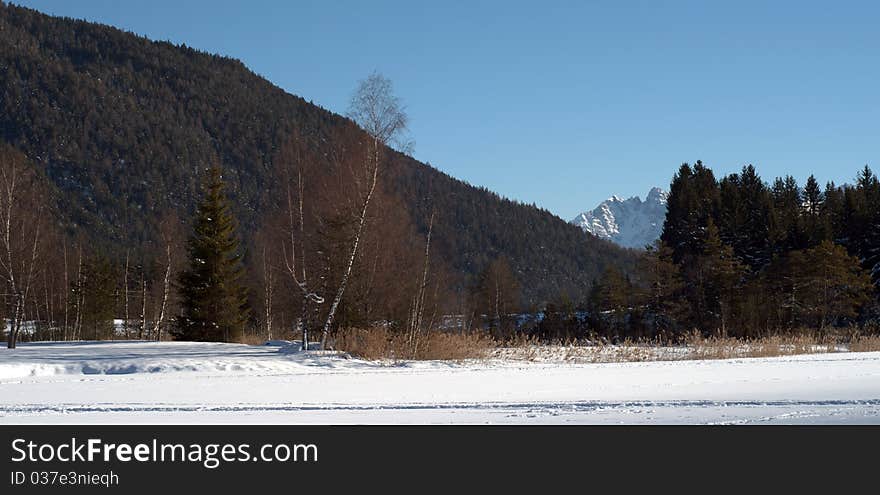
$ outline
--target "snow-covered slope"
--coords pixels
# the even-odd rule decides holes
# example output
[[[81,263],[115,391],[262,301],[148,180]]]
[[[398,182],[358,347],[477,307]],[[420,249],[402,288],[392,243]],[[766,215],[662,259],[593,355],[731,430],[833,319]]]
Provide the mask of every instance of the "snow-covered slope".
[[[634,197],[624,200],[616,195],[601,203],[595,209],[580,214],[571,222],[586,231],[601,238],[606,239],[628,248],[643,248],[647,245],[652,243],[660,237],[666,212],[667,193],[656,187],[650,190],[644,201],[638,197]]]

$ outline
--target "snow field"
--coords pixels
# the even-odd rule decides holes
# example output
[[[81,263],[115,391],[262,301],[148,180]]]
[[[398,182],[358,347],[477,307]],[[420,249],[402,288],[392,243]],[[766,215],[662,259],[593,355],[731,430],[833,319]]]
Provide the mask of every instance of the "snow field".
[[[322,351],[299,352],[296,345],[253,346],[215,343],[79,342],[22,344],[17,350],[0,350],[0,421],[11,423],[218,423],[563,423],[748,423],[752,422],[819,423],[880,423],[880,353],[841,353],[726,360],[583,364],[547,361],[535,363],[503,359],[456,363],[446,362],[375,363]]]

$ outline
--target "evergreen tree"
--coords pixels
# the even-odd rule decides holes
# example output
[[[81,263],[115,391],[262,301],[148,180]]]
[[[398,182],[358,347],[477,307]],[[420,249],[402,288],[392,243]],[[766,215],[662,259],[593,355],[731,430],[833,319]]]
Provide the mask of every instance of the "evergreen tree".
[[[773,231],[772,240],[774,247],[774,253],[786,252],[793,249],[803,248],[805,243],[801,220],[802,198],[798,184],[792,176],[788,176],[784,179],[778,177],[771,188],[771,193],[773,201]]]
[[[866,222],[867,226],[864,238],[864,266],[869,272],[872,278],[873,284],[880,295],[880,212],[873,212],[870,219]]]
[[[246,292],[239,283],[243,273],[239,243],[236,235],[236,223],[230,210],[230,206],[224,192],[224,185],[219,167],[214,165],[208,172],[203,198],[198,207],[192,233],[188,243],[189,267],[179,277],[182,313],[177,319],[178,327],[174,333],[176,339],[181,340],[234,342],[239,340],[248,314]]]
[[[807,214],[813,216],[819,216],[822,206],[824,200],[824,196],[816,179],[812,174],[807,180],[804,189],[803,203]]]
[[[705,238],[705,229],[709,219],[717,215],[718,199],[718,186],[712,171],[699,160],[693,167],[686,163],[681,166],[670,186],[670,193],[667,200],[667,212],[661,239],[663,243],[673,250],[673,258],[677,264],[700,254]]]
[[[738,291],[748,271],[747,267],[740,263],[734,254],[733,249],[722,242],[717,228],[711,221],[707,228],[707,238],[703,254],[699,261],[703,281],[702,288],[704,292],[703,298],[708,314],[708,321],[721,330],[723,335],[727,334],[728,325],[732,319],[733,311],[738,297]]]
[[[864,167],[857,177],[857,187],[864,192],[867,201],[872,202],[876,202],[880,197],[880,179],[876,176],[868,165]]]
[[[858,176],[857,185],[862,201],[863,211],[861,211],[857,223],[861,230],[857,244],[858,248],[857,254],[863,262],[863,266],[870,272],[875,287],[880,288],[880,180],[867,165]]]
[[[865,231],[864,216],[865,207],[863,190],[859,188],[844,186],[842,193],[842,204],[840,208],[839,220],[840,230],[839,242],[846,247],[850,254],[860,256],[863,250],[863,235]]]
[[[664,334],[668,335],[676,332],[687,317],[687,305],[683,303],[682,294],[684,286],[679,266],[672,262],[672,250],[659,240],[655,245],[648,248],[639,267],[643,278],[643,287],[640,294],[649,324],[654,334]]]
[[[824,195],[824,199],[821,210],[821,216],[826,232],[827,238],[838,244],[843,244],[842,237],[844,235],[842,227],[843,223],[842,218],[843,213],[844,195],[843,190],[832,181],[826,184]]]
[[[733,174],[721,181],[721,215],[719,225],[724,242],[732,246],[738,258],[754,270],[760,269],[769,263],[772,255],[771,232],[772,199],[768,188],[761,179],[752,165],[748,165],[738,174]]]
[[[880,292],[880,218],[871,223],[867,237],[868,245],[866,252],[866,260],[865,264],[871,275],[873,284],[879,294]]]
[[[798,296],[797,305],[795,309],[800,321],[823,328],[828,324],[839,323],[841,319],[851,319],[856,317],[861,306],[868,301],[871,290],[870,278],[861,267],[858,259],[847,254],[846,249],[824,240],[819,246],[808,250],[792,252],[789,257],[789,268]]]
[[[813,247],[825,240],[831,239],[827,220],[823,217],[825,197],[815,177],[811,174],[806,183],[804,189],[803,201],[804,219],[803,226],[806,243],[805,247]]]
[[[632,292],[632,285],[622,272],[609,266],[592,289],[591,298],[591,309],[595,315],[595,321],[600,328],[607,327],[608,333],[615,339],[621,338],[626,330],[627,316],[630,305],[630,296]]]

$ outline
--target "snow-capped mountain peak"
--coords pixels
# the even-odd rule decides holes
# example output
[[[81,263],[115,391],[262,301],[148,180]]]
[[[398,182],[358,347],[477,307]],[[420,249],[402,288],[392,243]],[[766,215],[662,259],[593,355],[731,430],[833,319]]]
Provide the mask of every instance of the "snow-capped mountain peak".
[[[661,234],[666,211],[667,193],[660,188],[654,187],[648,193],[644,201],[636,195],[625,200],[614,194],[607,200],[601,203],[593,210],[582,213],[572,220],[572,223],[581,227],[585,231],[623,246],[631,248],[643,248],[658,239]]]

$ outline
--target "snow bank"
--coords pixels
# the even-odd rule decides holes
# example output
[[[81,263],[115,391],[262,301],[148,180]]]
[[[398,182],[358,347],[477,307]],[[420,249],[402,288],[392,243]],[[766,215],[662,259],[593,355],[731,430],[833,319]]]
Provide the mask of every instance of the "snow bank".
[[[217,343],[119,341],[105,342],[78,342],[37,343],[21,344],[16,350],[0,350],[0,380],[30,377],[65,375],[116,375],[190,372],[195,373],[242,373],[247,374],[290,373],[306,368],[322,367],[333,369],[344,360],[334,358],[335,353],[305,352],[299,351],[299,343],[284,341],[269,341],[263,346]],[[350,368],[352,364],[347,362],[346,367]]]

